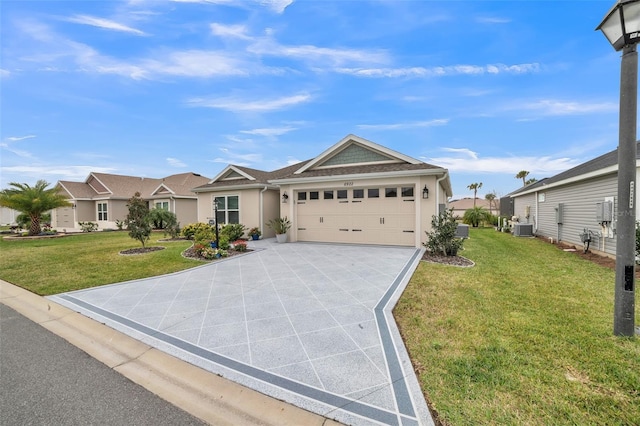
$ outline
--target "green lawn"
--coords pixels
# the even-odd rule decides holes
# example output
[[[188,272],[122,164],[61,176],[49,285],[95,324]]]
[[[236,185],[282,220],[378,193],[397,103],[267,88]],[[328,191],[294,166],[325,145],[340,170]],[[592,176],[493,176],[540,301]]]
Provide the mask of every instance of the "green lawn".
[[[426,397],[442,422],[451,425],[503,424],[568,425],[605,424],[640,425],[640,338],[615,338],[612,333],[614,272],[591,263],[539,240],[513,237],[490,229],[472,229],[462,255],[476,262],[476,267],[465,269],[422,262],[417,270],[394,311]],[[640,310],[636,302],[636,319],[640,318]]]
[[[163,246],[167,249],[141,255],[129,256],[119,255],[119,251],[142,246],[139,242],[129,237],[127,232],[96,232],[74,235],[61,238],[20,241],[0,241],[0,278],[41,295],[47,295],[158,275],[179,271],[203,264],[195,260],[183,258],[180,253],[191,245],[191,242],[157,242],[164,237],[162,233],[153,233],[147,246]]]

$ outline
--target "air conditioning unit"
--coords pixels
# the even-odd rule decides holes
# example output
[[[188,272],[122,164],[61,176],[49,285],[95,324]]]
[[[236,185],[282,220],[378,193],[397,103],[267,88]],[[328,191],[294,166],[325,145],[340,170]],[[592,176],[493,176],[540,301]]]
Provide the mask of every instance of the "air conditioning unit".
[[[515,224],[514,232],[514,236],[523,237],[533,237],[533,224],[522,224],[519,223]]]
[[[457,227],[455,236],[458,238],[469,238],[469,225],[463,224],[458,224]]]

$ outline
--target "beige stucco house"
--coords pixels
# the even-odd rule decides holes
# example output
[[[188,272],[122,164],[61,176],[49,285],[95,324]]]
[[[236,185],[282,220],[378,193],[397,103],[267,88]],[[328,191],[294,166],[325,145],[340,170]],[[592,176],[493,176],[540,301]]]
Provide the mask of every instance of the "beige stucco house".
[[[271,172],[266,172],[233,165],[229,166],[207,184],[192,189],[198,195],[198,221],[207,222],[215,217],[215,200],[218,205],[218,222],[243,224],[248,228],[259,227],[267,238],[274,233],[266,225],[269,220],[283,216],[289,217],[293,225],[289,233],[289,241],[303,241],[399,245],[420,247],[426,238],[425,231],[430,230],[432,216],[446,208],[448,199],[452,194],[448,171],[443,168],[428,164],[354,135],[349,135],[313,159]]]
[[[85,182],[60,181],[56,184],[59,192],[66,196],[72,204],[72,207],[59,208],[52,212],[52,226],[57,229],[76,230],[80,228],[77,222],[84,222],[88,221],[98,223],[99,229],[116,228],[116,220],[124,220],[128,213],[127,202],[136,192],[140,193],[142,198],[148,202],[150,208],[158,207],[163,208],[176,214],[178,222],[183,225],[197,221],[197,196],[190,190],[209,181],[209,178],[191,172],[171,175],[164,178],[150,178],[100,173],[90,173]]]

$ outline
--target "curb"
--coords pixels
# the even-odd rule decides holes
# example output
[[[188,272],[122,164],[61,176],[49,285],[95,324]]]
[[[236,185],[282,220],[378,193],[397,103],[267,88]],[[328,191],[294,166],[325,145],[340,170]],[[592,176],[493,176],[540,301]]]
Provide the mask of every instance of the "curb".
[[[342,424],[257,392],[178,359],[119,332],[107,326],[42,297],[0,279],[0,302],[64,339],[135,383],[209,424],[222,425],[292,425],[329,426]]]

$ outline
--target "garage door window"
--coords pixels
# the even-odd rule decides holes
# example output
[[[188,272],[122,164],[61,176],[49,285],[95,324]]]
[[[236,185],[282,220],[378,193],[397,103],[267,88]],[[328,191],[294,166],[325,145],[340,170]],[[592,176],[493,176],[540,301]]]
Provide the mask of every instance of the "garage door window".
[[[360,199],[364,198],[364,190],[362,189],[354,189],[353,192],[353,198],[356,199]]]
[[[414,195],[414,188],[412,187],[402,187],[401,191],[402,197],[413,197]]]
[[[372,189],[368,189],[368,198],[379,198],[379,190],[378,188],[374,188]]]
[[[333,199],[334,197],[334,191],[330,190],[332,191],[324,191],[324,198],[325,200],[329,199]]]
[[[313,191],[309,192],[309,199],[312,200],[318,200],[319,198],[319,192],[317,191]]]
[[[337,199],[347,199],[347,190],[338,190],[337,193]]]
[[[388,198],[393,198],[397,197],[397,188],[385,188],[385,197]]]
[[[298,201],[305,201],[307,198],[307,193],[305,192],[298,192]]]
[[[215,202],[217,202],[218,210],[216,219],[217,223],[228,223],[239,224],[239,196],[223,196],[221,197],[215,197]]]

